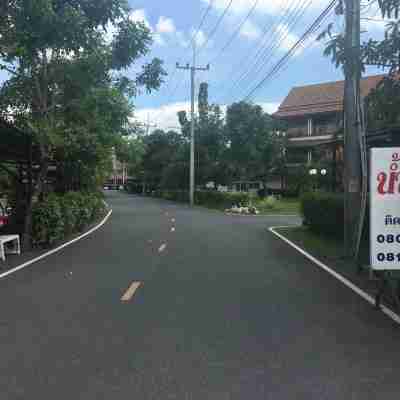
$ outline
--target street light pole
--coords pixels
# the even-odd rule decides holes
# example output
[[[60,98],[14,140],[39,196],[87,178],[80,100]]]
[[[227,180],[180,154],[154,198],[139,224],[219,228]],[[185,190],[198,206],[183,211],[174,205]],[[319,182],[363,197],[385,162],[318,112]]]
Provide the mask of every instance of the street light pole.
[[[193,206],[194,204],[195,178],[195,73],[197,70],[202,71],[207,71],[211,68],[209,64],[205,67],[196,67],[196,47],[193,41],[193,64],[190,68],[189,64],[186,64],[186,66],[180,66],[178,62],[176,65],[177,69],[190,70],[191,76],[191,131],[190,154],[190,205]]]

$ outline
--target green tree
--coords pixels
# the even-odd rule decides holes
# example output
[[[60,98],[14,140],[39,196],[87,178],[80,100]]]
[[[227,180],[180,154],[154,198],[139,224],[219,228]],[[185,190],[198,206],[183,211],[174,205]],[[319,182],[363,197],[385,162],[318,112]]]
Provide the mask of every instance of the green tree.
[[[0,110],[4,115],[12,111],[17,122],[29,129],[39,150],[39,172],[35,178],[36,183],[29,190],[26,208],[25,231],[25,245],[30,242],[32,198],[40,196],[43,192],[49,164],[56,154],[63,162],[71,162],[77,154],[82,155],[74,165],[80,175],[92,176],[98,172],[99,161],[106,153],[106,148],[112,141],[111,135],[124,133],[130,111],[129,102],[124,98],[124,94],[135,95],[143,88],[148,91],[159,88],[164,74],[160,60],[155,59],[143,67],[142,71],[132,80],[120,75],[122,71],[148,52],[152,43],[151,32],[142,24],[129,20],[130,9],[126,0],[87,1],[83,0],[14,0],[1,3],[0,36],[0,68],[8,72],[10,77],[3,85],[0,91]],[[111,28],[116,31],[111,41],[107,39],[106,30]],[[84,155],[82,149],[88,150]]]
[[[264,179],[268,174],[272,166],[274,158],[276,154],[276,149],[279,144],[277,137],[273,135],[274,129],[274,122],[269,114],[264,113],[260,106],[243,102],[234,103],[227,108],[225,131],[225,135],[229,143],[229,147],[226,151],[225,156],[232,179]]]
[[[383,19],[390,19],[385,26],[385,34],[383,40],[378,40],[371,38],[362,42],[359,53],[359,58],[355,60],[353,51],[347,52],[345,45],[344,33],[337,33],[333,32],[333,24],[330,24],[326,30],[319,36],[319,40],[329,37],[324,53],[326,56],[330,57],[337,67],[350,68],[355,66],[364,72],[366,66],[376,66],[376,67],[389,70],[388,76],[384,78],[366,99],[368,128],[372,129],[399,123],[400,117],[400,86],[398,80],[398,73],[400,70],[400,21],[398,20],[400,7],[400,0],[379,0],[378,2]],[[345,2],[342,0],[336,9],[336,14],[343,14],[345,11]]]
[[[214,104],[209,105],[208,96],[208,83],[200,83],[198,99],[198,116],[195,120],[195,135],[196,151],[195,155],[196,167],[196,183],[200,185],[204,184],[208,181],[225,181],[225,177],[221,168],[222,157],[226,144],[226,139],[224,135],[224,121],[222,116],[222,112],[219,106]],[[179,111],[178,117],[182,130],[183,135],[188,139],[190,138],[190,121],[187,116],[185,111]],[[190,157],[188,152],[187,157]]]
[[[169,180],[166,180],[165,176],[167,168],[171,168],[171,164],[178,162],[176,157],[180,154],[181,147],[184,142],[184,138],[176,132],[172,131],[165,132],[162,130],[156,130],[149,135],[144,137],[145,152],[143,156],[141,165],[144,172],[144,179],[147,185],[154,187],[160,187],[162,183],[167,186]]]

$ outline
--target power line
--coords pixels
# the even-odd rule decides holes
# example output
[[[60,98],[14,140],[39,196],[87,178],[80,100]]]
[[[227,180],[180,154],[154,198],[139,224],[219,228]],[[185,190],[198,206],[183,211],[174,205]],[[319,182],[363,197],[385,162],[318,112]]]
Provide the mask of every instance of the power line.
[[[238,63],[234,65],[228,75],[229,77],[235,74],[235,71],[239,68],[244,64],[246,64],[249,59],[254,59],[253,50],[256,49],[256,56],[260,50],[261,51],[265,44],[264,42],[268,35],[277,23],[271,25],[268,20],[263,29],[260,38],[257,45],[248,52],[245,55]],[[296,0],[292,0],[289,6],[288,1],[290,0],[285,0],[285,3],[282,9],[285,15],[281,16],[281,21],[287,14],[292,5]],[[226,84],[219,87],[223,90],[220,91],[223,92]]]
[[[233,2],[233,0],[230,0],[228,4],[225,8],[223,12],[217,21],[215,25],[211,31],[208,35],[206,40],[200,47],[199,45],[198,54],[199,54],[203,48],[207,47],[206,46],[209,42],[212,36],[215,34],[226,15],[231,7]]]
[[[294,11],[288,23],[280,25],[280,27],[286,27],[277,32],[278,37],[276,37],[262,53],[259,57],[254,63],[252,68],[243,76],[237,87],[239,87],[243,84],[245,84],[250,76],[254,79],[258,76],[261,72],[272,60],[275,53],[281,46],[290,34],[290,31],[294,29],[302,18],[307,10],[313,1],[305,0]],[[248,85],[242,88],[242,92]]]
[[[303,44],[310,36],[318,30],[320,26],[328,16],[333,9],[337,1],[338,0],[332,0],[329,4],[311,25],[301,37],[291,48],[274,66],[259,83],[254,86],[244,99],[244,101],[249,101],[257,90],[258,90],[266,84],[268,80],[280,70]]]
[[[218,54],[214,57],[210,63],[214,63],[225,51],[232,43],[236,37],[240,32],[242,28],[246,22],[248,20],[255,10],[260,0],[255,0],[252,7],[251,8],[245,17],[234,31],[226,43],[222,48]]]
[[[286,26],[291,25],[291,22],[299,9],[299,7],[303,6],[304,1],[299,3],[295,0],[290,1],[292,2],[287,2],[282,10],[283,12],[279,20],[275,21],[274,24],[266,24],[264,28],[262,37],[256,50],[255,54],[247,54],[241,61],[240,65],[245,65],[245,71],[240,72],[238,76],[228,90],[225,97],[229,97],[230,93],[242,83],[245,78],[249,75],[252,70],[266,54],[273,45],[274,41],[278,41],[285,33],[277,29],[281,26]],[[255,60],[250,66],[246,67],[248,59]]]
[[[204,23],[206,18],[211,10],[214,2],[214,0],[210,0],[210,2],[208,6],[203,15],[198,27],[193,35],[191,41],[193,47],[195,45],[195,41],[200,30]],[[176,69],[175,70],[176,72]]]
[[[203,14],[199,24],[198,27],[193,35],[191,40],[192,46],[194,45],[197,35],[204,23],[208,15],[212,8],[213,4],[215,0],[210,0],[210,2]],[[183,82],[185,78],[179,80],[173,89],[169,91],[167,104],[169,103]],[[178,69],[174,68],[173,72],[167,84],[167,88],[173,80],[176,75]],[[161,110],[157,115],[156,113],[155,119],[156,119],[160,116]],[[185,49],[189,49],[189,44],[185,45]]]

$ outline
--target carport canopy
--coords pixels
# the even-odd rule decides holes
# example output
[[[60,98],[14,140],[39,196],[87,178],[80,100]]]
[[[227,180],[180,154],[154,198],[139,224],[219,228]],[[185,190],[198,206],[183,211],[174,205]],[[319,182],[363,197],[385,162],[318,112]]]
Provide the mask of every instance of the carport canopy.
[[[32,162],[39,159],[38,149],[34,146],[32,148],[32,138],[30,134],[25,132],[14,126],[10,123],[0,118],[0,163],[29,163],[30,151],[32,151]]]

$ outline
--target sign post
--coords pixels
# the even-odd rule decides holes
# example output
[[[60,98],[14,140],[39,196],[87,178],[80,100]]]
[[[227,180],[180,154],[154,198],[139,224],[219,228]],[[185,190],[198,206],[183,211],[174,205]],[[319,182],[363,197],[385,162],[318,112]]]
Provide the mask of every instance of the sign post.
[[[372,148],[370,163],[371,168],[370,179],[370,231],[371,267],[375,270],[400,270],[400,148]]]

